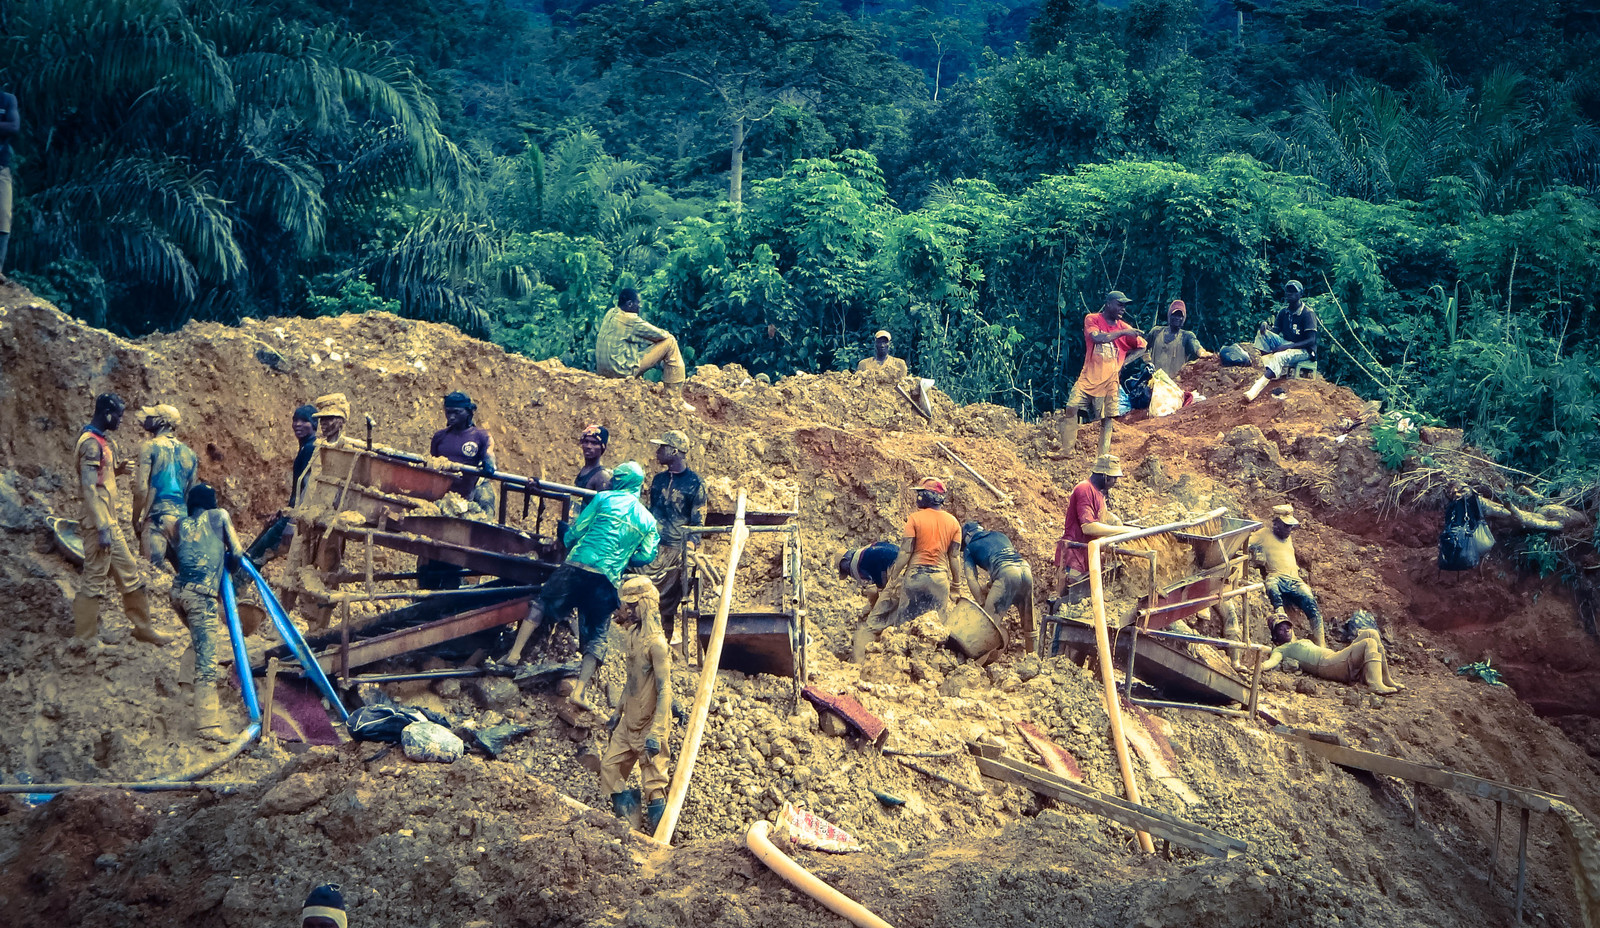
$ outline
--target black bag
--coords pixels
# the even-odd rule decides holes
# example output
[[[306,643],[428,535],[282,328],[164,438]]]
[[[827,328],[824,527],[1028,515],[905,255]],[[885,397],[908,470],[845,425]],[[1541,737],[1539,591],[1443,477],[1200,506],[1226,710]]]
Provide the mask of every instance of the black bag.
[[[1460,499],[1452,502],[1447,510],[1445,522],[1438,539],[1438,569],[1449,571],[1463,571],[1475,568],[1489,549],[1480,539],[1486,534],[1493,545],[1477,494],[1469,493]]]
[[[1131,409],[1148,409],[1152,398],[1152,390],[1150,384],[1155,372],[1154,366],[1145,358],[1138,358],[1125,364],[1121,372],[1121,384],[1128,397]]]
[[[1223,366],[1250,366],[1251,362],[1248,352],[1238,344],[1231,344],[1223,346],[1218,352],[1220,361]]]
[[[350,714],[347,725],[348,730],[354,740],[399,743],[404,729],[415,722],[432,720],[416,708],[390,704],[363,706]]]

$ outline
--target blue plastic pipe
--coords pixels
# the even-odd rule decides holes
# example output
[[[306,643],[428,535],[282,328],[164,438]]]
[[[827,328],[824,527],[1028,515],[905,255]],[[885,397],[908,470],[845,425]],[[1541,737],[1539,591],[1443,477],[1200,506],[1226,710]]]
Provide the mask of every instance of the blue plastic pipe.
[[[300,663],[302,670],[312,681],[337,714],[341,722],[348,722],[349,714],[303,637],[285,612],[267,583],[256,567],[248,558],[243,558],[242,565],[256,585],[264,604],[280,635]]]
[[[260,723],[262,719],[261,711],[250,665],[241,624],[238,617],[235,591],[231,575],[225,570],[221,578],[220,592],[232,645],[235,667],[244,701],[252,721]]]

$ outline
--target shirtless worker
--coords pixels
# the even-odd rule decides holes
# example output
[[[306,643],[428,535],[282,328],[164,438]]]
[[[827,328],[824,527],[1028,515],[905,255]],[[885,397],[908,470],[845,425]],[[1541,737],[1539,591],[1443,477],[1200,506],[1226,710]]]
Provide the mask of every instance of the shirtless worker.
[[[315,407],[309,404],[296,407],[291,416],[291,430],[298,444],[292,466],[288,502],[247,549],[246,555],[256,567],[261,568],[274,557],[286,551],[286,542],[293,538],[293,520],[289,513],[296,503],[296,494],[303,474],[309,466],[316,442]]]
[[[1126,306],[1132,301],[1120,291],[1113,290],[1108,294],[1101,312],[1087,315],[1084,320],[1085,359],[1082,370],[1070,394],[1059,425],[1059,436],[1063,454],[1070,454],[1074,448],[1079,426],[1078,415],[1080,409],[1088,406],[1093,417],[1105,420],[1115,416],[1122,368],[1126,361],[1139,356],[1147,346],[1140,332],[1122,319]]]
[[[1389,673],[1387,658],[1379,633],[1374,629],[1361,629],[1349,647],[1337,652],[1302,639],[1295,639],[1289,621],[1278,621],[1273,624],[1272,635],[1276,647],[1261,665],[1262,672],[1275,669],[1287,658],[1298,662],[1303,672],[1337,682],[1365,682],[1373,692],[1382,695],[1392,695],[1406,687],[1396,682]]]
[[[615,378],[642,377],[646,372],[659,366],[662,372],[662,383],[669,385],[682,384],[686,378],[686,365],[677,340],[669,333],[645,321],[640,314],[641,306],[638,292],[630,287],[619,291],[616,306],[609,310],[603,318],[597,331],[594,359],[596,372],[603,376]]]
[[[1291,535],[1300,524],[1290,504],[1274,506],[1272,524],[1256,531],[1249,539],[1248,552],[1264,577],[1264,592],[1275,611],[1274,624],[1287,621],[1286,605],[1293,605],[1305,615],[1310,625],[1311,636],[1318,647],[1326,647],[1324,625],[1320,610],[1310,587],[1302,578]]]
[[[223,728],[218,699],[217,647],[220,639],[218,608],[222,572],[243,550],[228,513],[218,507],[214,489],[202,482],[188,491],[187,516],[178,523],[175,552],[179,568],[170,593],[173,606],[190,631],[191,645],[180,658],[180,688],[191,671],[194,686],[195,734],[201,738],[224,743],[233,739]]]
[[[909,376],[906,361],[890,354],[892,335],[886,330],[878,330],[874,336],[874,352],[873,356],[860,360],[855,372],[877,374],[882,379],[896,381]]]
[[[889,573],[899,556],[901,548],[892,542],[880,541],[863,548],[846,551],[840,557],[838,563],[839,576],[841,580],[853,579],[861,585],[872,606],[858,630],[853,643],[853,660],[859,664],[865,658],[864,647],[870,636],[896,622],[900,607],[900,589],[897,583],[891,589]],[[870,586],[876,586],[876,592],[871,591]]]
[[[155,630],[150,617],[150,607],[144,581],[117,522],[116,462],[108,434],[119,428],[126,405],[114,392],[97,395],[92,420],[80,431],[75,448],[76,465],[83,498],[81,529],[84,548],[82,579],[73,604],[75,638],[87,640],[98,637],[100,609],[109,581],[113,581],[121,594],[125,613],[133,627],[133,638],[162,647],[172,638]]]
[[[656,583],[660,598],[661,618],[671,643],[678,644],[688,637],[675,621],[678,609],[688,592],[687,563],[696,558],[699,538],[691,529],[704,525],[707,496],[704,481],[686,463],[689,439],[681,430],[670,430],[650,442],[656,446],[657,461],[663,468],[652,480],[649,492],[649,508],[659,528],[661,544],[659,554],[644,572]]]
[[[489,432],[473,422],[476,406],[467,394],[457,391],[446,395],[443,400],[443,413],[447,427],[435,432],[430,443],[430,456],[444,458],[454,463],[479,469],[486,475],[493,475],[496,469]],[[492,515],[496,508],[495,492],[488,479],[472,474],[460,474],[450,488],[484,515]]]
[[[601,462],[609,444],[609,430],[602,425],[591,424],[584,427],[578,441],[579,449],[584,462],[574,479],[574,486],[599,492],[608,489],[612,473]]]
[[[646,576],[632,576],[621,585],[615,621],[623,632],[626,676],[621,705],[609,721],[610,737],[601,759],[600,773],[602,793],[611,797],[615,815],[651,835],[663,816],[670,779],[668,750],[671,722],[670,650],[659,618],[657,590]],[[642,789],[623,789],[636,763],[640,766]],[[641,821],[641,797],[646,804]]]
[[[579,618],[579,647],[583,659],[578,682],[569,699],[582,708],[593,709],[584,699],[586,685],[605,656],[610,619],[619,602],[617,590],[624,568],[647,565],[654,560],[660,543],[656,520],[639,500],[638,493],[643,484],[644,472],[636,462],[628,461],[614,469],[611,490],[596,495],[562,535],[569,552],[566,560],[542,587],[538,598],[519,628],[514,645],[500,663],[513,666],[520,664],[524,650],[537,630],[546,638],[552,625],[575,610]]]
[[[1054,564],[1061,572],[1056,596],[1070,603],[1079,601],[1087,590],[1082,585],[1088,574],[1087,544],[1091,539],[1119,534],[1125,531],[1117,517],[1109,511],[1108,495],[1122,475],[1119,458],[1111,453],[1097,457],[1089,478],[1075,486],[1067,505],[1063,535],[1056,545]]]
[[[1013,605],[1017,607],[1028,652],[1036,652],[1038,645],[1035,627],[1032,570],[1006,536],[997,531],[986,531],[978,521],[968,521],[962,525],[963,560],[967,585],[975,598],[982,601],[985,609],[994,620],[1001,621]],[[981,568],[988,577],[988,587],[980,587],[977,571]]]
[[[143,552],[157,569],[166,567],[169,548],[176,538],[178,524],[187,514],[187,494],[197,481],[198,457],[190,447],[177,439],[174,432],[182,420],[178,410],[170,405],[162,404],[140,408],[137,414],[144,429],[154,437],[141,444],[132,489],[134,527],[142,527]]]

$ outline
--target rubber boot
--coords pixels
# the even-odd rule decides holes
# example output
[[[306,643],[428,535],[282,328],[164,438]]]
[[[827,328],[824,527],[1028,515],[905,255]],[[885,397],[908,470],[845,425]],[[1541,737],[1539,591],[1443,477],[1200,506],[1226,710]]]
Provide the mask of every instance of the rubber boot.
[[[75,637],[81,639],[94,639],[98,637],[99,629],[99,618],[102,602],[102,597],[79,592],[73,601],[74,631]]]
[[[649,801],[645,809],[643,817],[643,826],[642,830],[645,834],[654,835],[664,815],[666,801],[666,797],[659,797]]]
[[[631,827],[637,829],[641,823],[641,793],[639,789],[631,789],[612,794],[613,812],[617,817],[629,823]]]
[[[1270,377],[1262,376],[1245,392],[1245,397],[1247,401],[1253,401],[1263,391],[1270,381]]]
[[[221,743],[229,743],[234,739],[224,730],[219,704],[218,690],[214,681],[209,683],[196,683],[194,692],[195,708],[195,733],[198,738]]]
[[[147,591],[142,587],[124,593],[122,598],[125,612],[133,628],[133,637],[137,640],[159,646],[163,646],[173,640],[172,636],[161,633],[154,628],[150,616],[150,607]]]

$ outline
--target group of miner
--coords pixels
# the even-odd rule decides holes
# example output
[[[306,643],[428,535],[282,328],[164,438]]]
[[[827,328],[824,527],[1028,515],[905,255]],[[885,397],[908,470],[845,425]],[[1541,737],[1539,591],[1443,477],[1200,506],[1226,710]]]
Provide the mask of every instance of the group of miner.
[[[652,830],[663,814],[669,775],[671,651],[689,635],[675,620],[695,570],[717,574],[698,548],[707,505],[706,483],[688,464],[691,441],[676,428],[652,440],[659,469],[642,498],[647,473],[636,460],[607,466],[609,429],[592,423],[575,438],[582,463],[571,484],[582,491],[560,533],[567,557],[540,589],[508,652],[491,666],[514,675],[529,671],[523,656],[563,622],[573,629],[582,663],[568,697],[580,710],[601,711],[590,687],[618,626],[627,676],[620,705],[612,713],[599,776],[617,814]],[[329,393],[293,410],[289,424],[296,444],[286,502],[247,548],[211,486],[200,479],[201,459],[180,437],[183,415],[169,403],[140,407],[135,418],[147,436],[132,463],[133,533],[151,569],[172,572],[171,603],[191,635],[180,665],[180,686],[192,696],[196,735],[217,743],[231,740],[218,707],[219,590],[225,571],[243,582],[245,560],[256,568],[285,555],[290,578],[308,566],[327,571],[340,563],[336,544],[321,533],[295,531],[294,512],[319,476],[322,447],[361,448],[346,432],[352,409],[344,393]],[[1001,622],[1015,607],[1028,650],[1040,651],[1033,570],[1006,535],[946,512],[947,487],[934,476],[914,483],[915,505],[899,538],[846,551],[838,557],[838,576],[864,585],[873,604],[853,635],[853,657],[859,662],[881,631],[927,612],[944,615],[965,588],[989,616]],[[172,639],[153,626],[143,573],[118,522],[117,475],[129,471],[112,442],[127,408],[117,394],[104,393],[76,441],[76,461],[82,493],[83,580],[73,605],[76,638],[96,639],[104,599],[115,585],[136,640],[162,647]],[[1345,650],[1330,650],[1316,596],[1301,574],[1292,539],[1299,522],[1290,505],[1280,505],[1247,543],[1273,609],[1271,667],[1291,658],[1307,673],[1367,684],[1378,693],[1396,692],[1377,633],[1363,633]],[[1186,306],[1173,300],[1164,323],[1143,334],[1123,320],[1128,297],[1112,290],[1100,311],[1084,318],[1085,362],[1071,393],[1060,433],[1063,453],[1073,450],[1081,410],[1104,420],[1117,415],[1118,373],[1142,353],[1174,379],[1187,362],[1210,355],[1185,326]],[[1052,608],[1081,599],[1087,589],[1087,542],[1128,532],[1109,504],[1123,468],[1103,446],[1086,479],[1072,488],[1056,553]],[[681,399],[686,365],[676,337],[642,319],[638,292],[624,289],[597,329],[595,370],[606,377],[640,377],[659,368],[663,387]],[[496,510],[494,439],[474,419],[476,406],[467,394],[455,391],[442,398],[443,427],[433,435],[428,454],[458,469],[453,491],[483,518]],[[1249,394],[1316,358],[1319,324],[1299,282],[1289,282],[1284,309],[1256,335],[1265,374]],[[880,330],[856,374],[886,384],[910,379],[905,361],[892,355],[892,334]],[[304,601],[299,608],[314,628],[326,624],[328,606]],[[1296,640],[1288,615],[1291,607],[1305,616],[1311,640]],[[295,602],[292,580],[278,591],[285,611]],[[641,769],[642,788],[627,788],[633,767]],[[1237,619],[1224,611],[1229,637],[1237,638]],[[460,575],[451,568],[436,579],[446,585]],[[418,564],[419,584],[429,576],[427,564]]]

